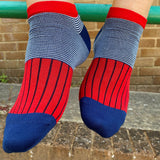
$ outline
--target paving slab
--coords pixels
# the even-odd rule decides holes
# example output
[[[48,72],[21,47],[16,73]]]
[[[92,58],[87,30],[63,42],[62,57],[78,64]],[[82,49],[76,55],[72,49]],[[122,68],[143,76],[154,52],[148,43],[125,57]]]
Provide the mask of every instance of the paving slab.
[[[18,160],[22,159],[27,160],[59,160],[57,159],[64,160],[113,160],[160,160],[159,152],[159,142],[160,140],[159,131],[151,131],[135,129],[131,129],[121,128],[119,132],[109,139],[105,139],[101,137],[97,134],[88,129],[85,125],[81,123],[71,122],[59,122],[56,129],[51,130],[51,131],[37,146],[30,150],[24,153],[14,153],[8,154],[3,151],[0,146],[0,160]],[[2,145],[2,137],[0,137],[0,145]]]
[[[136,92],[132,91],[130,93],[130,98],[127,116],[125,122],[123,126],[125,128],[132,128],[145,130],[149,130],[160,131],[160,93],[137,92]],[[16,100],[17,97],[21,86],[21,84],[6,84],[0,83],[0,113],[3,114],[7,114],[7,112],[13,105]],[[79,92],[79,88],[71,88],[70,93],[69,100],[65,111],[61,119],[61,121],[65,121],[78,122],[82,123],[81,117],[80,115],[79,102],[78,98]]]
[[[69,101],[64,114],[60,121],[47,135],[37,146],[27,152],[23,153],[14,153],[8,154],[3,151],[1,147],[0,148],[0,160],[68,160],[160,160],[160,117],[159,119],[160,111],[160,93],[130,92],[130,99],[127,117],[125,122],[123,126],[117,134],[112,137],[108,139],[102,138],[97,134],[86,127],[83,123],[81,119],[79,107],[78,96],[79,88],[71,88]],[[16,100],[21,84],[0,84],[0,146],[2,145],[3,136],[3,132],[5,124],[5,120],[7,113],[12,106]]]

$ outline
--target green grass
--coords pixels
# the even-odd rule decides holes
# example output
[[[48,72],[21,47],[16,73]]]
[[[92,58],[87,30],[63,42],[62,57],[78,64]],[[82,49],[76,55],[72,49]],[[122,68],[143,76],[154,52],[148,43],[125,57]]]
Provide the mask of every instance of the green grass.
[[[3,73],[4,74],[0,75],[0,82],[3,83],[7,83],[8,81],[8,76]]]

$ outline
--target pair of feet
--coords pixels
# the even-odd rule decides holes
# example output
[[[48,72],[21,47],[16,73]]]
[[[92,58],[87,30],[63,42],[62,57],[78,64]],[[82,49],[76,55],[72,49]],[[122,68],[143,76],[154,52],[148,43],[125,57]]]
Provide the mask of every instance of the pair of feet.
[[[5,151],[9,153],[14,152],[24,152],[35,146],[54,127],[61,117],[67,104],[72,77],[73,69],[85,61],[90,51],[90,39],[87,31],[80,18],[76,9],[75,5],[65,2],[47,1],[45,2],[38,2],[32,5],[28,9],[28,14],[30,27],[29,38],[26,54],[26,59],[24,76],[19,95],[14,105],[8,115],[6,121],[6,125],[4,133],[3,147]],[[110,137],[117,132],[125,120],[129,98],[129,85],[131,73],[135,60],[141,34],[146,23],[146,19],[137,13],[125,9],[117,8],[111,8],[105,23],[95,40],[94,47],[95,56],[87,72],[81,85],[79,97],[81,114],[83,120],[87,127],[95,131],[103,137]]]

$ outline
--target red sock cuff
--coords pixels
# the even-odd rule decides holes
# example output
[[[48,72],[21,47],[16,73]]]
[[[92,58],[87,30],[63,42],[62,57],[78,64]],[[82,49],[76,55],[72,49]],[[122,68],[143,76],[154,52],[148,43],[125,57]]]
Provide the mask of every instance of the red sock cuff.
[[[131,21],[136,23],[140,25],[144,28],[145,28],[147,21],[147,19],[141,15],[131,10],[126,9],[122,8],[115,7],[111,7],[107,16],[107,18],[119,18]]]
[[[77,17],[78,15],[78,11],[77,13],[76,6],[73,4],[68,2],[56,1],[40,1],[42,2],[37,2],[33,4],[27,9],[28,17],[29,18],[34,15],[39,13],[48,12],[58,13],[66,15],[73,17]]]

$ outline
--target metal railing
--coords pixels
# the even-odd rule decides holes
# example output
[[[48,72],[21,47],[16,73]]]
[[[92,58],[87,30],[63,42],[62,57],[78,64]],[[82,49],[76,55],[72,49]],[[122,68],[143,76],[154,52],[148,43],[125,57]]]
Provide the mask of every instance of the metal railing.
[[[82,20],[85,21],[100,22],[104,22],[107,14],[111,5],[105,4],[87,4],[77,3],[75,4],[79,14],[80,15]],[[16,1],[0,1],[0,18],[9,18],[26,19],[27,17],[27,7],[26,2]],[[152,6],[149,13],[148,20],[148,24],[160,24],[160,6]]]

